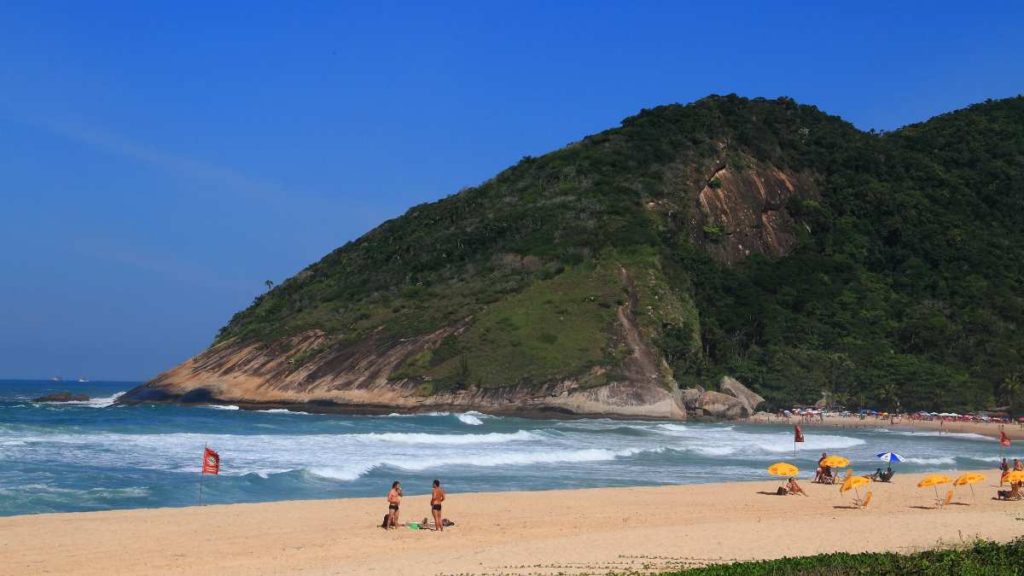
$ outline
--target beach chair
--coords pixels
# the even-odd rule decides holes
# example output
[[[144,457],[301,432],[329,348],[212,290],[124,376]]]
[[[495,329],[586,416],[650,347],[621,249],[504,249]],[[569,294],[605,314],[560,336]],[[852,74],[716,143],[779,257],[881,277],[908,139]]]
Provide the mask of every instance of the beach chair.
[[[863,500],[860,504],[861,509],[862,508],[866,508],[868,506],[872,499],[872,495],[873,495],[872,491],[867,491]]]
[[[940,499],[937,503],[940,508],[947,506],[952,502],[954,495],[954,490],[950,489],[944,498]]]

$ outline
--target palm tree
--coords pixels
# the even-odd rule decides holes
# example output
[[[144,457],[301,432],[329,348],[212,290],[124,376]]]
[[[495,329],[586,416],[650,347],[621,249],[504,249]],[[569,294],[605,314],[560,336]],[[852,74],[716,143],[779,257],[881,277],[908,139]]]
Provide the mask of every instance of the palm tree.
[[[266,280],[264,283],[268,291],[272,289],[274,287],[275,283],[271,280]]]

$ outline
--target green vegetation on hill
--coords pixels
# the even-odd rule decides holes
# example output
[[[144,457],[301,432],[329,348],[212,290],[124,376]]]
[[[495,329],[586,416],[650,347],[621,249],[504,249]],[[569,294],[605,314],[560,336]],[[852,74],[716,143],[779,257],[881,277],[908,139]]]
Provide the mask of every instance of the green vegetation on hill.
[[[811,575],[848,576],[904,576],[914,574],[931,574],[975,576],[1019,574],[1024,564],[1024,539],[1019,539],[1007,544],[980,541],[969,547],[960,549],[933,550],[906,555],[891,553],[863,553],[859,554],[837,553],[798,558],[786,558],[778,560],[717,565],[668,573],[662,576],[784,576]]]
[[[593,368],[617,365],[627,353],[615,316],[631,294],[640,300],[635,312],[643,337],[663,356],[680,385],[713,387],[723,373],[737,377],[776,406],[815,402],[824,390],[845,405],[885,408],[964,410],[1024,402],[1024,98],[991,101],[886,134],[863,133],[842,120],[791,101],[712,96],[693,103],[646,110],[611,129],[538,158],[527,158],[485,183],[439,201],[417,207],[340,248],[262,296],[220,331],[218,342],[274,339],[314,329],[327,333],[330,347],[381,336],[397,340],[457,325],[466,326],[435,349],[406,362],[392,377],[420,381],[424,395],[448,389],[544,384],[572,376],[585,385],[600,385],[613,375]],[[702,188],[730,197],[729,181],[712,176],[722,169],[759,178],[775,169],[815,182],[770,209],[787,218],[762,218],[754,228],[772,225],[797,239],[781,258],[754,253],[730,265],[713,257],[709,246],[725,246],[738,232],[716,221],[697,226]]]

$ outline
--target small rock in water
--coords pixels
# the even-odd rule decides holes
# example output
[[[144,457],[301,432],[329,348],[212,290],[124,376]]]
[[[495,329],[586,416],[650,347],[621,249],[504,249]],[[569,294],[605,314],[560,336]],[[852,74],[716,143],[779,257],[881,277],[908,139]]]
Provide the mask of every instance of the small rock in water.
[[[88,395],[81,393],[75,394],[67,391],[48,394],[34,399],[33,402],[78,402],[91,400]]]

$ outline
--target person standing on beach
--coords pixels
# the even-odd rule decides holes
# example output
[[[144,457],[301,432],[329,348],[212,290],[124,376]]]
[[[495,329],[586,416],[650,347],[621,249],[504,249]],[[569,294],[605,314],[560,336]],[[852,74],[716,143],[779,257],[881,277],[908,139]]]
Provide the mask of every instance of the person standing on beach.
[[[1001,472],[1000,477],[1000,487],[1005,483],[1005,477],[1010,470],[1009,465],[1005,457],[1001,461],[999,468]]]
[[[435,531],[443,531],[442,504],[445,499],[445,491],[441,488],[439,479],[434,479],[433,484],[432,493],[430,502],[431,506],[431,511],[435,524]]]
[[[389,513],[388,528],[396,528],[399,520],[399,511],[402,494],[401,486],[399,481],[394,481],[387,497],[387,500],[389,504]]]

